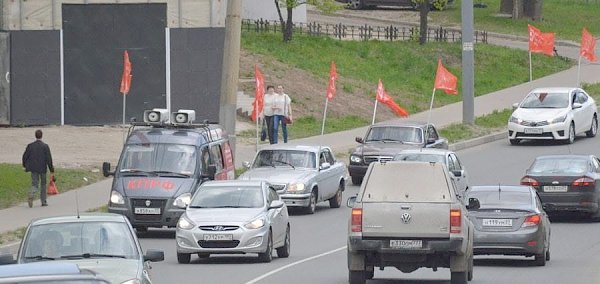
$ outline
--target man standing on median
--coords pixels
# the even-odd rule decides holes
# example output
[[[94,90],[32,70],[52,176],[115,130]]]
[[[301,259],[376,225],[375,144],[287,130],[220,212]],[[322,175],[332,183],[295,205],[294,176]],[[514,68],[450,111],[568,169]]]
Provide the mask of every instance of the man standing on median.
[[[22,163],[26,172],[31,172],[31,187],[28,198],[28,204],[30,208],[33,206],[34,197],[39,188],[40,191],[41,206],[47,206],[47,188],[46,177],[47,169],[49,169],[52,175],[54,173],[54,169],[52,161],[52,158],[49,146],[41,140],[43,134],[41,130],[36,130],[35,133],[36,141],[28,144],[22,158]]]

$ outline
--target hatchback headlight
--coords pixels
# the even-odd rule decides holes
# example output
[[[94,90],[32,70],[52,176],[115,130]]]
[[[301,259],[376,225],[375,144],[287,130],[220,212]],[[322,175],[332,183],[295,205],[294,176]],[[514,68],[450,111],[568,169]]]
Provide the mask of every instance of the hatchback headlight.
[[[178,228],[186,230],[192,229],[195,225],[184,213],[179,219],[177,225]]]
[[[118,192],[114,190],[112,192],[111,190],[110,201],[113,204],[123,205],[125,202],[123,196]]]
[[[350,162],[355,163],[362,163],[362,157],[357,155],[351,155],[350,158]]]
[[[302,192],[305,188],[305,184],[303,183],[293,183],[288,186],[287,192],[294,193]]]
[[[263,218],[259,218],[245,224],[244,227],[248,229],[258,229],[264,226],[265,225],[265,221]]]
[[[522,120],[514,116],[511,116],[509,120],[509,122],[519,124],[523,121]]]
[[[549,124],[562,123],[566,120],[567,115],[565,113],[565,115],[558,117],[552,120],[548,120]]]
[[[181,208],[185,208],[186,207],[190,204],[191,200],[191,193],[184,193],[179,196],[174,200],[173,205]]]

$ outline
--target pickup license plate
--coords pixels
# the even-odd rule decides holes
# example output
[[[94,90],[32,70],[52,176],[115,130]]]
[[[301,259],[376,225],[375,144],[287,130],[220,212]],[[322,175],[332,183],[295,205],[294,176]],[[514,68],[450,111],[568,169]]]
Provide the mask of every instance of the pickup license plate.
[[[541,128],[525,128],[524,131],[525,134],[541,134],[543,133],[543,129]]]
[[[231,234],[206,234],[203,236],[203,240],[208,241],[230,241],[233,239],[233,235]]]
[[[512,227],[512,219],[483,219],[482,221],[482,225],[488,227]]]
[[[146,208],[142,207],[140,208],[135,208],[134,211],[135,214],[156,215],[160,215],[161,213],[161,208]]]
[[[543,186],[544,193],[545,192],[566,192],[568,191],[568,187],[566,186]]]
[[[390,248],[394,248],[411,249],[422,248],[422,240],[390,240]]]

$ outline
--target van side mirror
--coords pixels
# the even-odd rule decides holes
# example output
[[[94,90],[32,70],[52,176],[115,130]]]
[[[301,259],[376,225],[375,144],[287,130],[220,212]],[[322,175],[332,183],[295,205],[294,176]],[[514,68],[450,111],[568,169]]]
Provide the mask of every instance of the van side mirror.
[[[427,140],[427,144],[432,144],[436,142],[436,139],[432,137],[429,137]]]
[[[106,177],[113,175],[114,177],[115,172],[110,172],[111,166],[109,162],[103,162],[102,167],[103,176]]]
[[[351,196],[353,197],[348,198],[347,203],[347,207],[353,208],[356,202],[356,198],[358,197],[354,196]]]
[[[216,165],[212,164],[210,166],[209,164],[205,172],[205,173],[202,174],[202,178],[207,178],[205,179],[213,180],[215,179],[216,171]]]
[[[364,142],[363,138],[359,137],[355,137],[355,141],[358,143],[363,144]]]
[[[520,103],[515,103],[513,104],[512,105],[512,109],[515,110],[518,108],[519,104]]]
[[[161,250],[154,250],[148,249],[150,250],[147,250],[145,255],[144,256],[144,261],[158,262],[164,260],[164,252]]]
[[[476,198],[469,198],[467,208],[469,210],[476,210],[480,208],[480,203],[478,199]]]

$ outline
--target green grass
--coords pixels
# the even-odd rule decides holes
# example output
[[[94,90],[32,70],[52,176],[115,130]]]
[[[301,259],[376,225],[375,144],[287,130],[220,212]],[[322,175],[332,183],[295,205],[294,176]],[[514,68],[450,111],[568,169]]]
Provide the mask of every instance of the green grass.
[[[586,92],[595,99],[597,103],[600,103],[600,83],[595,83],[597,84],[584,84],[582,87]]]
[[[475,118],[475,125],[459,124],[452,124],[444,128],[440,129],[440,135],[448,139],[449,143],[454,143],[475,138],[495,132],[500,131],[506,127],[508,119],[512,113],[512,109],[506,109],[502,111],[494,111],[493,113]]]
[[[22,202],[27,201],[28,193],[31,186],[31,174],[24,171],[21,165],[0,163],[0,191],[0,208],[6,208]],[[104,177],[99,173],[95,173],[85,170],[56,168],[55,173],[59,194],[91,183],[99,181]],[[49,183],[50,174],[48,173],[47,178]],[[89,181],[83,181],[85,176]],[[39,194],[37,194],[36,199],[39,199]]]
[[[315,118],[313,115],[294,119],[293,124],[288,126],[288,139],[296,139],[319,135],[320,135],[322,126],[322,118]],[[326,133],[331,133],[365,126],[369,124],[370,120],[365,117],[353,116],[337,117],[327,118],[324,131]],[[246,130],[237,134],[237,137],[246,138],[252,138],[256,137],[255,130]],[[278,141],[283,141],[281,131],[279,131],[279,136]]]
[[[514,20],[510,18],[504,18],[496,16],[500,8],[500,0],[474,0],[473,3],[484,3],[489,6],[486,8],[474,8],[474,23],[475,29],[479,30],[524,36],[528,36],[527,24],[532,24],[544,32],[555,32],[557,39],[564,39],[579,42],[581,38],[581,31],[584,26],[596,37],[600,36],[600,1],[572,0],[568,1],[562,0],[544,0],[542,10],[543,20],[539,22],[534,22],[529,19],[522,19]],[[432,20],[431,23],[439,24],[443,25],[460,26],[461,22],[461,0],[456,0],[452,7],[442,12],[433,12],[429,14]]]

